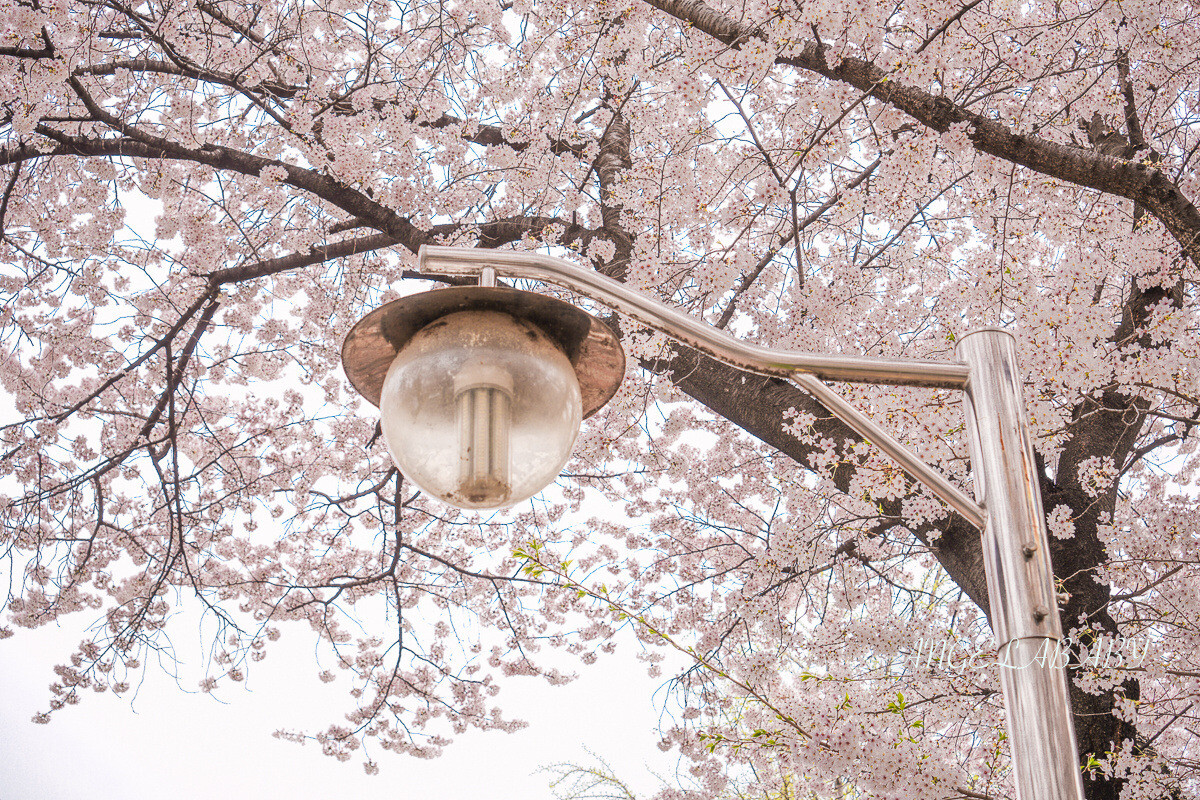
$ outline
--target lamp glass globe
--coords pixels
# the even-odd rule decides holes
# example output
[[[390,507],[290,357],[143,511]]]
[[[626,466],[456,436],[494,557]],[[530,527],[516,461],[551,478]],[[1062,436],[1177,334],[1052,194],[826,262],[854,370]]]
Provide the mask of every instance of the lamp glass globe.
[[[415,334],[398,353],[384,380],[380,402],[382,434],[400,472],[424,491],[462,509],[491,509],[509,506],[531,497],[555,479],[570,456],[582,418],[580,389],[573,367],[561,349],[536,325],[503,312],[474,310],[451,313],[432,322]]]

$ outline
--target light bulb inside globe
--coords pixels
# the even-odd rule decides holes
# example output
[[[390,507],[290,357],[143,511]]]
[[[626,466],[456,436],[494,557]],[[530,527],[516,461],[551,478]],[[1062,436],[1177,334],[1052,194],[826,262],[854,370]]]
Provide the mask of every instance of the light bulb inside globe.
[[[513,381],[507,371],[476,360],[467,364],[454,378],[459,436],[460,472],[458,493],[473,503],[502,505],[511,494],[510,440],[511,436],[511,406],[513,395]]]

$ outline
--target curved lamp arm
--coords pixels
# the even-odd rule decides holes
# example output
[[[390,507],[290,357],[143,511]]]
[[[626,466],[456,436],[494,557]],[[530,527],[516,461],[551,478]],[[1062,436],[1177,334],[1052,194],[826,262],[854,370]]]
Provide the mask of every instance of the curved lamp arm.
[[[801,351],[775,350],[747,343],[601,274],[560,258],[538,253],[424,245],[419,250],[419,271],[455,275],[476,275],[489,266],[499,275],[547,282],[569,289],[603,304],[723,362],[748,371],[779,377],[808,374],[821,380],[964,389],[968,374],[968,366],[961,362],[826,355]]]
[[[526,252],[424,245],[419,250],[419,271],[453,275],[477,275],[488,269],[511,278],[538,280],[567,288],[614,309],[674,339],[739,369],[792,380],[851,428],[892,457],[907,472],[980,530],[987,520],[984,509],[885,430],[826,386],[821,380],[965,389],[969,367],[963,362],[822,355],[802,351],[776,350],[746,343],[608,277],[553,256]]]

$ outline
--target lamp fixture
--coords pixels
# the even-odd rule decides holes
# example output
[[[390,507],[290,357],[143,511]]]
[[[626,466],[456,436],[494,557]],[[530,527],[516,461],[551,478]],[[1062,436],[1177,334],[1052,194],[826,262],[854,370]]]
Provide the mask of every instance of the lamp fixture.
[[[508,507],[534,495],[555,479],[568,459],[583,419],[595,413],[614,395],[624,374],[625,358],[616,335],[607,324],[572,305],[551,297],[504,287],[482,285],[439,289],[397,299],[368,314],[349,332],[342,349],[343,366],[351,382],[366,399],[380,408],[380,424],[387,448],[403,474],[424,491],[457,508],[482,510]]]

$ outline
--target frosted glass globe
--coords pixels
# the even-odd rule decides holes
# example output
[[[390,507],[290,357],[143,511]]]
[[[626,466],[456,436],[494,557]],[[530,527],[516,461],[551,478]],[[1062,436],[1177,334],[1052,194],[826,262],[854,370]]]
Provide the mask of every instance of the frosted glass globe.
[[[417,332],[395,357],[384,380],[380,402],[382,434],[401,473],[427,493],[462,509],[491,509],[509,506],[531,497],[555,479],[570,456],[582,417],[580,388],[569,359],[539,327],[499,311],[462,311],[441,317]]]

